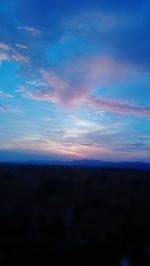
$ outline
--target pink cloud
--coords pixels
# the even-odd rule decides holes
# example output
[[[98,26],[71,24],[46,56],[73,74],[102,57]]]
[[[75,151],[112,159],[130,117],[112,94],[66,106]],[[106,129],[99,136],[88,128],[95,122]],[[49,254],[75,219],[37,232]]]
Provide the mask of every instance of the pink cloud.
[[[122,64],[109,57],[101,57],[97,58],[90,57],[88,58],[74,59],[74,61],[68,63],[60,70],[56,70],[55,72],[50,69],[40,70],[41,77],[43,82],[47,85],[47,88],[38,87],[38,88],[29,90],[24,87],[21,92],[25,96],[33,98],[39,100],[46,100],[62,104],[67,107],[72,107],[77,106],[83,103],[88,103],[94,106],[100,106],[112,112],[123,113],[127,113],[149,115],[149,107],[136,106],[126,103],[116,101],[112,101],[104,99],[91,98],[89,95],[93,94],[96,89],[101,87],[105,85],[111,88],[112,85],[117,85],[122,83],[133,79],[137,74],[137,69],[135,66],[128,64]]]
[[[64,73],[64,75],[62,76],[51,72],[45,71],[40,72],[42,73],[43,77],[49,86],[51,91],[51,95],[55,95],[56,98],[57,96],[58,101],[64,105],[69,106],[75,106],[81,103],[90,90],[90,89],[79,77],[79,81],[75,80],[74,79],[75,72],[71,73]]]
[[[125,101],[120,100],[120,101],[106,99],[104,98],[93,96],[89,96],[87,102],[89,104],[94,107],[99,108],[101,108],[105,110],[105,111],[117,113],[122,114],[128,114],[146,116],[150,116],[150,106],[134,105],[129,103]]]
[[[74,61],[67,64],[62,68],[60,72],[56,71],[55,73],[50,70],[42,70],[41,73],[45,81],[48,85],[53,93],[58,98],[59,102],[67,106],[74,106],[78,105],[85,100],[87,96],[93,92],[99,87],[105,85],[109,86],[120,83],[123,81],[128,80],[133,76],[136,71],[131,65],[122,64],[110,58],[104,57],[106,58],[98,57],[100,58],[92,57],[87,58],[74,59]]]

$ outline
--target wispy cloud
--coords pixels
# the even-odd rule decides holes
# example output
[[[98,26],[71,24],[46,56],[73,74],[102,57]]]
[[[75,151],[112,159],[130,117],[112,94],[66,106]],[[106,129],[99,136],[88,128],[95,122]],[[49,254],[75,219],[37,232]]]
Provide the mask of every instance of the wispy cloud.
[[[50,118],[45,118],[41,121],[48,123],[52,121],[52,119]]]
[[[0,111],[8,111],[8,107],[2,104],[0,104]]]
[[[30,154],[35,153],[41,154],[43,153],[52,156],[59,155],[60,158],[74,159],[89,158],[118,161],[123,160],[136,160],[148,158],[149,150],[142,149],[135,151],[135,149],[127,149],[120,150],[116,148],[108,147],[104,144],[95,145],[91,143],[71,142],[66,142],[59,140],[50,140],[49,136],[47,138],[37,134],[33,135],[19,137],[16,139],[12,139],[7,141],[7,143],[0,143],[0,149],[6,150],[16,150],[16,146],[18,152],[29,152]]]
[[[5,97],[8,98],[13,98],[13,95],[6,93],[2,90],[0,90],[0,97],[5,98]]]
[[[145,106],[132,104],[126,101],[120,100],[120,101],[115,100],[111,100],[99,97],[93,96],[89,96],[87,102],[87,103],[96,108],[101,108],[108,112],[110,112],[122,114],[128,114],[144,116],[150,116],[150,106]]]
[[[28,49],[29,48],[25,45],[20,43],[17,43],[16,46],[18,48],[24,49]]]
[[[10,49],[10,48],[6,43],[0,42],[0,62],[2,62],[9,59],[8,53]]]
[[[29,60],[31,58],[27,55],[22,53],[20,53],[20,49],[25,50],[27,49],[27,46],[17,43],[15,48],[12,45],[12,47],[4,43],[0,43],[0,60],[1,62],[7,60],[13,60],[18,62],[22,64],[23,63],[27,63]],[[19,49],[19,53],[18,51]]]
[[[23,112],[19,109],[8,106],[9,105],[0,104],[0,111],[3,112],[12,112],[21,113]]]
[[[0,49],[7,51],[11,48],[6,44],[1,42],[0,42]]]
[[[12,59],[18,62],[23,63],[27,63],[29,61],[30,57],[28,56],[26,56],[17,52],[13,53],[12,52],[11,59]]]
[[[19,29],[17,30],[22,30],[27,32],[36,37],[42,34],[42,31],[39,30],[33,27],[26,26],[22,26],[17,28]]]
[[[42,153],[43,152],[47,154],[54,155],[66,156],[69,158],[80,158],[90,158],[92,154],[97,154],[94,156],[98,156],[98,154],[102,153],[106,154],[110,152],[110,149],[102,146],[97,147],[90,145],[86,144],[69,142],[65,142],[61,140],[55,139],[52,140],[48,137],[44,137],[43,141],[43,136],[37,134],[33,135],[18,137],[17,139],[13,139],[6,143],[5,144],[1,143],[0,145],[0,149],[8,150],[9,149],[14,149],[17,147],[18,151],[22,151],[20,150],[33,152],[37,151]]]
[[[25,88],[27,87],[23,86],[19,86],[18,90],[17,90],[22,96],[30,98],[37,100],[44,100],[52,102],[58,102],[58,100],[57,96],[56,96],[48,89],[49,90],[45,89],[39,89],[29,90]]]

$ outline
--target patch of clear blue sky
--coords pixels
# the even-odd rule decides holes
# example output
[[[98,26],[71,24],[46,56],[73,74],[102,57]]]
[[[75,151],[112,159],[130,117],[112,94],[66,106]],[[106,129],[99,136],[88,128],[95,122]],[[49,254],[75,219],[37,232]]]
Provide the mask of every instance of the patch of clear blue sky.
[[[51,64],[58,64],[63,63],[67,60],[72,58],[76,55],[80,56],[81,55],[87,51],[89,51],[90,48],[86,42],[86,41],[80,38],[78,38],[74,36],[69,36],[69,35],[65,37],[59,40],[60,41],[56,43],[49,48],[47,53],[48,55],[48,62]]]
[[[21,78],[18,72],[19,72],[20,68],[20,66],[17,62],[11,61],[5,61],[1,63],[0,70],[0,87],[4,89],[5,89],[6,93],[8,91],[10,93],[16,89],[16,86],[20,84],[21,80],[23,81],[26,79],[22,77]],[[18,76],[17,74],[18,73]]]

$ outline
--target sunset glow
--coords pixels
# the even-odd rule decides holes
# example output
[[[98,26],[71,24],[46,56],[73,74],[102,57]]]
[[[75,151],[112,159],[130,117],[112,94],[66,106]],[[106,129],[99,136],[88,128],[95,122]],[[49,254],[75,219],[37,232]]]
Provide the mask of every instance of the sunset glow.
[[[6,1],[2,0],[0,7],[0,161],[37,160],[49,160],[96,159],[114,161],[141,161],[150,162],[150,35],[150,23],[149,16],[150,6],[149,1],[136,1],[132,0],[116,2],[110,0],[106,1],[92,0],[75,1],[63,0],[58,1],[14,0]]]

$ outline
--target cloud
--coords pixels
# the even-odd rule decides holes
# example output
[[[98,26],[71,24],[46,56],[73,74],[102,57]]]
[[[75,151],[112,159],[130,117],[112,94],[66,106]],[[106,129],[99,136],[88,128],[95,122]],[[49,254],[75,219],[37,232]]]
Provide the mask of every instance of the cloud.
[[[8,57],[6,52],[0,52],[0,62],[2,62],[9,59],[8,58]]]
[[[137,149],[135,153],[135,149],[122,149],[115,147],[108,146],[108,144],[102,143],[97,144],[89,143],[76,142],[64,141],[57,139],[51,140],[50,137],[44,137],[44,141],[42,135],[38,134],[25,136],[19,136],[15,139],[10,139],[5,143],[0,143],[0,149],[4,151],[11,151],[16,150],[16,146],[18,152],[22,152],[26,153],[27,151],[30,155],[33,154],[42,154],[52,156],[54,157],[56,154],[59,158],[63,159],[65,158],[70,159],[89,158],[115,161],[130,160],[144,160],[147,158],[148,161],[149,150],[141,149]]]
[[[17,43],[16,46],[17,48],[24,49],[28,49],[28,47],[27,46],[23,44]]]
[[[144,143],[128,143],[130,144],[122,145],[123,146],[119,149],[121,150],[124,151],[122,150],[126,151],[130,151],[132,152],[135,151],[139,151],[137,152],[142,151],[150,152],[150,145],[148,145]]]
[[[0,90],[0,97],[5,98],[5,97],[8,98],[13,98],[13,95],[3,92],[5,91]]]
[[[6,44],[1,42],[0,42],[0,49],[7,51],[11,48]]]
[[[93,96],[89,96],[87,101],[87,105],[88,104],[96,108],[100,108],[106,110],[104,111],[110,112],[122,114],[129,114],[143,116],[150,116],[150,106],[146,106],[131,104],[129,102],[123,101],[111,100],[99,97]]]
[[[12,139],[11,139],[5,143],[0,143],[0,149],[7,150],[12,150],[17,148],[18,151],[24,151],[37,152],[52,155],[58,155],[63,157],[67,155],[68,159],[73,158],[86,158],[91,157],[94,153],[96,157],[103,153],[104,154],[108,154],[110,151],[110,149],[102,146],[96,147],[89,144],[81,143],[77,142],[75,143],[61,140],[57,139],[52,139],[49,137],[44,137],[39,134],[24,136],[18,136],[18,138]]]
[[[82,56],[82,57],[71,60],[66,64],[64,64],[53,70],[50,68],[44,69],[40,69],[38,75],[41,79],[41,81],[32,83],[26,83],[27,86],[21,87],[20,93],[25,96],[30,97],[34,99],[51,101],[62,104],[67,107],[77,107],[85,101],[89,94],[93,94],[96,89],[101,87],[106,86],[110,88],[115,85],[116,86],[122,83],[128,82],[133,79],[136,74],[137,76],[137,68],[129,64],[122,64],[109,57]],[[44,84],[44,86],[41,85]]]
[[[50,118],[45,118],[41,121],[48,123],[52,121],[52,119]]]
[[[11,59],[12,59],[18,62],[23,63],[27,63],[29,61],[30,57],[19,53],[17,52],[11,54]]]
[[[10,48],[6,43],[0,42],[0,62],[2,62],[9,59],[8,53],[10,49]]]
[[[56,101],[66,106],[74,106],[79,105],[87,94],[89,89],[85,84],[81,84],[83,83],[82,80],[79,79],[78,81],[74,79],[74,77],[76,74],[75,72],[64,74],[62,72],[62,75],[56,74],[50,71],[42,71],[42,74],[44,79],[47,83],[48,87],[47,91],[49,91],[49,94],[47,98],[49,98],[49,96],[53,96],[54,98],[58,100]],[[45,97],[45,92],[43,89],[43,94],[41,89],[41,96],[42,98],[42,93]]]
[[[8,111],[8,107],[2,104],[0,104],[0,111]]]
[[[68,3],[64,0],[54,3],[47,2],[44,6],[42,1],[20,1],[16,0],[13,9],[11,4],[6,4],[7,8],[12,9],[14,16],[19,23],[26,26],[19,26],[15,23],[11,25],[10,21],[4,17],[5,11],[3,15],[4,24],[6,24],[6,33],[2,39],[13,45],[20,44],[16,46],[19,49],[26,50],[22,47],[28,47],[30,55],[30,69],[32,68],[33,72],[37,72],[39,68],[44,68],[45,66],[50,69],[50,72],[54,70],[55,75],[60,78],[56,68],[66,68],[65,64],[71,61],[71,63],[68,67],[78,64],[77,61],[80,56],[86,55],[83,60],[85,60],[85,65],[88,63],[89,57],[92,53],[96,57],[112,58],[113,61],[120,62],[120,64],[133,65],[143,67],[149,67],[150,57],[149,49],[150,43],[149,33],[150,27],[149,18],[146,1],[139,1],[135,4],[134,0],[126,3],[116,4],[111,1],[107,1],[107,3],[95,1],[90,1],[79,4],[79,2],[72,4]],[[13,53],[12,58],[17,61],[29,63],[28,56],[23,53],[23,58]],[[76,94],[74,89],[67,89],[71,99],[73,92]],[[57,58],[58,65],[54,65],[52,58]],[[86,90],[82,84],[77,91]],[[50,49],[55,50],[55,54],[49,55]],[[32,38],[32,35],[37,36],[41,35],[41,38]],[[67,40],[64,45],[60,40]],[[29,65],[25,66],[28,70]],[[11,32],[12,37],[8,33]],[[83,62],[80,66],[83,67]],[[101,66],[102,76],[103,71]],[[80,71],[80,76],[83,74]],[[63,51],[61,54],[61,48]]]
[[[58,100],[57,96],[52,93],[48,88],[48,90],[46,89],[39,89],[31,90],[27,90],[25,86],[22,85],[21,87],[20,85],[17,91],[23,96],[37,100],[44,100],[54,102],[58,102]]]
[[[3,112],[12,112],[21,113],[22,111],[16,108],[13,108],[9,106],[2,104],[0,104],[0,111]]]
[[[27,63],[29,60],[29,56],[25,54],[23,54],[17,51],[17,48],[22,49],[27,49],[27,46],[20,44],[19,43],[15,45],[17,47],[15,48],[14,48],[10,46],[5,43],[0,42],[0,61],[11,60],[18,61],[16,62],[23,63]]]
[[[39,30],[35,28],[26,26],[22,26],[17,28],[19,29],[17,30],[22,30],[27,32],[36,37],[42,34],[42,31]]]
[[[81,4],[77,0],[74,4],[67,0],[56,1],[52,3],[48,1],[44,5],[42,0],[34,1],[36,0],[24,0],[20,2],[19,0],[14,0],[14,3],[5,3],[3,8],[0,8],[1,22],[0,29],[3,39],[13,43],[15,39],[19,44],[20,40],[32,47],[32,53],[36,52],[39,57],[36,62],[41,60],[45,53],[44,49],[35,42],[30,40],[31,35],[38,36],[44,31],[45,36],[42,40],[45,46],[50,46],[69,35],[73,35],[80,39],[85,39],[89,42],[90,46],[96,46],[98,53],[104,53],[107,55],[111,55],[120,60],[133,62],[142,65],[149,65],[150,59],[150,54],[149,50],[150,42],[149,32],[150,28],[149,15],[149,5],[148,1],[134,1],[136,0],[120,2],[110,0],[106,2],[105,0],[97,1],[83,0]],[[8,9],[11,16],[17,18],[13,20],[8,17]],[[17,25],[18,20],[23,27]],[[4,27],[6,31],[2,31]],[[83,53],[85,49],[84,46],[83,49]]]
[[[124,127],[111,123],[113,119],[120,119],[120,116],[108,114],[110,118],[107,122],[107,114],[102,112],[122,114],[121,120],[129,121],[134,120],[134,116],[146,116],[135,120],[144,120],[143,127],[143,132],[148,135],[147,124],[144,124],[150,113],[149,106],[145,105],[149,103],[150,41],[150,35],[149,4],[147,0],[108,1],[104,0],[99,1],[95,0],[72,1],[66,0],[47,1],[43,5],[43,0],[9,0],[0,5],[0,16],[1,20],[0,27],[1,36],[0,43],[0,61],[10,60],[5,69],[7,76],[15,69],[13,61],[17,62],[21,69],[16,72],[20,77],[13,75],[12,85],[18,84],[19,80],[24,85],[19,87],[19,93],[24,97],[29,97],[31,101],[22,99],[23,106],[32,110],[38,106],[36,110],[44,110],[46,119],[50,109],[65,110],[64,114],[60,112],[54,120],[56,114],[52,114],[52,123],[47,119],[40,122],[35,119],[35,111],[31,113],[32,123],[26,122],[26,131],[34,128],[43,131],[49,128],[49,135],[45,140],[44,136],[30,136],[15,142],[13,148],[17,147],[42,150],[52,154],[54,150],[70,156],[88,156],[100,158],[118,156],[124,158],[123,151],[125,151],[127,157],[134,157],[135,150],[139,148],[132,145],[126,148],[132,133],[127,131],[128,140],[124,133]],[[68,121],[64,120],[66,112],[79,114],[80,118],[72,118]],[[14,111],[13,107],[0,104],[1,113]],[[48,101],[56,104],[46,108],[47,103],[37,102],[32,107],[32,99],[39,101]],[[83,118],[85,114],[81,113],[84,108],[90,113],[89,121]],[[134,137],[137,141],[140,127],[134,124],[132,128],[137,127]],[[18,137],[22,129],[15,127],[15,133]],[[9,97],[7,93],[0,92],[0,97]],[[116,100],[125,97],[130,101]],[[92,119],[99,119],[98,123],[94,123]],[[144,147],[140,154],[144,153]],[[122,139],[118,138],[123,135]]]

